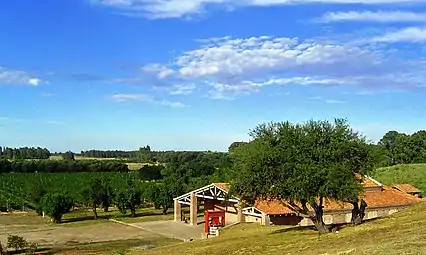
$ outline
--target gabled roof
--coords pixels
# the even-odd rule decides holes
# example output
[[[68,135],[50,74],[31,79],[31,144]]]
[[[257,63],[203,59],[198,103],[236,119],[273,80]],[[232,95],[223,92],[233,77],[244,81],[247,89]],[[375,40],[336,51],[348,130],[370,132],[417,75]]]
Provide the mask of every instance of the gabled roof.
[[[205,186],[175,198],[173,199],[178,201],[178,203],[183,204],[190,205],[191,199],[191,194],[194,194],[197,198],[211,199],[234,202],[238,202],[238,199],[234,197],[230,197],[230,198],[227,197],[229,188],[229,184],[223,183],[212,183],[212,184]]]
[[[390,188],[392,187],[385,186],[370,177],[366,176],[363,180],[363,186],[366,188],[380,188],[373,191],[366,190],[361,196],[360,198],[364,199],[367,204],[367,208],[382,208],[404,206],[416,203],[422,201],[421,199],[408,195],[406,193]],[[266,214],[271,215],[293,214],[295,212],[287,206],[285,201],[281,201],[274,199],[258,199],[255,203],[255,207]],[[352,204],[326,199],[324,201],[324,212],[337,211],[346,211],[352,209]],[[309,206],[308,209],[312,210]]]
[[[369,176],[364,175],[366,176],[362,177],[362,184],[364,188],[376,188],[381,187],[384,185],[382,184],[376,180]]]
[[[394,188],[400,191],[407,193],[420,193],[421,191],[415,187],[409,184],[397,184],[393,185],[393,187]]]

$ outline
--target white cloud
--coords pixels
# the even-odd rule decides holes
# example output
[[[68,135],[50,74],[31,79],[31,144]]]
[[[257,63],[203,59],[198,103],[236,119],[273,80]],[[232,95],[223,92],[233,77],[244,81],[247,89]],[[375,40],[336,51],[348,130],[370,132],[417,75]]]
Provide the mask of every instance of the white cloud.
[[[297,68],[304,71],[305,75],[314,70],[316,74],[320,71],[331,74],[336,70],[356,72],[379,65],[381,60],[376,54],[370,51],[354,46],[330,44],[325,44],[303,41],[293,38],[274,38],[264,36],[260,37],[229,39],[212,42],[197,49],[189,51],[180,56],[175,59],[174,64],[177,68],[176,72],[180,75],[180,77],[193,79],[202,78],[212,78],[222,81],[242,81],[246,78],[250,80],[260,74],[263,75],[268,74],[272,75],[286,70],[290,72]],[[346,65],[343,70],[342,65]]]
[[[271,6],[284,5],[307,4],[362,4],[369,5],[392,4],[402,4],[415,3],[420,4],[424,3],[424,0],[91,0],[92,2],[109,7],[114,7],[120,10],[122,14],[134,16],[142,16],[153,19],[174,18],[179,18],[191,15],[196,15],[203,14],[209,6],[219,6],[226,10],[238,7],[251,6]]]
[[[162,105],[167,106],[173,108],[181,108],[188,107],[184,104],[179,102],[174,102],[166,100],[158,100],[151,96],[146,95],[142,94],[115,94],[111,96],[110,95],[109,99],[117,102],[136,101],[140,101],[149,103]]]
[[[372,41],[377,42],[395,43],[400,42],[419,43],[426,42],[426,27],[410,27],[408,28],[404,28],[396,31],[388,32],[382,35],[372,38]]]
[[[36,86],[40,85],[42,81],[40,80],[42,79],[36,78],[30,78],[28,81],[29,85]]]
[[[346,12],[331,12],[327,13],[317,21],[328,23],[329,22],[343,22],[347,21],[362,22],[378,22],[382,23],[401,22],[426,22],[426,13],[420,13],[404,11],[379,11],[375,12],[369,11],[350,11]]]
[[[8,69],[0,66],[0,83],[13,84],[20,85],[37,86],[43,83],[41,79],[36,77],[28,72],[25,71]]]
[[[156,73],[158,78],[161,78],[174,74],[174,70],[171,69],[166,67],[165,66],[158,63],[151,63],[153,64],[149,64],[143,67],[142,66],[142,71],[148,73]]]
[[[263,86],[282,85],[321,85],[326,86],[347,85],[372,87],[387,86],[409,86],[420,83],[424,76],[419,76],[415,69],[409,67],[407,63],[392,59],[393,55],[382,49],[366,44],[346,44],[328,43],[312,40],[301,40],[294,38],[262,36],[247,38],[235,38],[227,37],[198,40],[203,43],[197,48],[184,52],[168,62],[172,64],[167,65],[157,64],[143,67],[158,78],[157,82],[165,84],[166,89],[159,85],[158,90],[173,91],[177,94],[185,94],[181,84],[196,84],[201,89],[206,86],[211,97],[217,99],[232,99],[239,95],[244,95],[259,91]],[[172,70],[169,75],[161,76],[155,74],[165,70]]]

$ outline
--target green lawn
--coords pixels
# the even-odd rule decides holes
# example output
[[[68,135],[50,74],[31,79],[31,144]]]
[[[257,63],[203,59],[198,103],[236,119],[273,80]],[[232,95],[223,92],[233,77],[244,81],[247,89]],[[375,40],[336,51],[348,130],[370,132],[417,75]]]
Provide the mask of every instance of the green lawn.
[[[388,255],[411,254],[426,254],[426,202],[404,211],[397,213],[390,217],[371,221],[356,227],[346,227],[335,233],[320,236],[316,231],[304,228],[294,229],[276,226],[260,226],[256,224],[243,224],[221,231],[221,237],[187,243],[171,245],[157,248],[147,251],[129,251],[128,254],[157,254],[161,255],[184,254],[200,255],[227,254],[295,254],[299,255],[304,254],[384,254]]]
[[[372,175],[376,179],[386,185],[390,185],[400,183],[408,183],[413,185],[422,191],[422,195],[426,195],[426,164],[409,164],[407,165],[399,165],[387,167],[376,169]]]

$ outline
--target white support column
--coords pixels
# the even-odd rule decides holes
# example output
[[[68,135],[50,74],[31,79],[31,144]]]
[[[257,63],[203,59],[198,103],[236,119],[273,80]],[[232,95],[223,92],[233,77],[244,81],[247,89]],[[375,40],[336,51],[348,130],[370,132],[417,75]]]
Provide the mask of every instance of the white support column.
[[[264,214],[262,214],[261,225],[266,226],[270,225],[270,219],[268,215]]]
[[[182,220],[181,217],[181,205],[176,198],[174,201],[174,221],[176,222],[180,222]]]
[[[191,193],[190,198],[190,225],[195,226],[197,226],[197,219],[198,210],[197,196],[196,198],[195,193]]]

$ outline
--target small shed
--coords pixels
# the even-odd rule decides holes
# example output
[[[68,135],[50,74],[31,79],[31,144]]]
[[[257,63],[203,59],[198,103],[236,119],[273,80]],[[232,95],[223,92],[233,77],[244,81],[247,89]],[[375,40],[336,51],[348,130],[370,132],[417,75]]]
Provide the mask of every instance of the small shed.
[[[396,184],[392,186],[394,187],[393,188],[405,193],[418,197],[420,197],[421,191],[415,187],[410,184]]]

